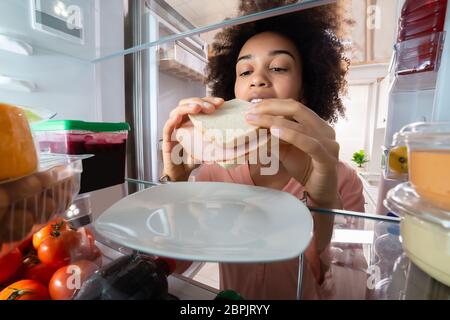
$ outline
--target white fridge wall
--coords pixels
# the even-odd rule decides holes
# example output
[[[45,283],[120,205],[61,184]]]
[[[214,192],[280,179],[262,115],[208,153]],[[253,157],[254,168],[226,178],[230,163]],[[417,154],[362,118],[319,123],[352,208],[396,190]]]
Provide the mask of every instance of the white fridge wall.
[[[0,73],[6,76],[31,81],[36,84],[36,88],[34,92],[20,92],[0,89],[0,101],[15,104],[31,107],[42,107],[57,112],[57,119],[75,119],[91,121],[96,120],[96,115],[93,111],[95,108],[95,91],[94,65],[63,55],[41,49],[37,49],[32,56],[24,56],[0,51]]]
[[[32,81],[37,85],[35,92],[28,93],[0,90],[0,101],[32,107],[42,107],[58,113],[56,119],[68,119],[90,121],[120,122],[125,121],[124,92],[124,61],[122,57],[96,64],[88,62],[96,54],[105,54],[109,52],[122,50],[124,45],[123,2],[119,0],[78,0],[77,3],[83,7],[89,6],[84,15],[86,31],[86,45],[76,45],[59,38],[31,29],[30,0],[0,0],[0,33],[19,38],[33,45],[34,53],[30,56],[17,55],[0,50],[0,74]],[[95,217],[124,196],[126,191],[123,184],[91,193],[92,210]],[[72,55],[83,56],[82,60]],[[97,47],[93,46],[96,41]]]
[[[95,107],[95,81],[94,66],[89,63],[74,56],[87,58],[93,54],[95,36],[94,9],[95,1],[79,1],[78,5],[82,8],[85,31],[85,45],[80,45],[40,31],[32,29],[31,18],[31,0],[1,0],[0,5],[0,33],[25,41],[31,45],[34,50],[33,55],[29,56],[17,55],[0,50],[0,73],[9,77],[35,82],[36,88],[34,92],[19,92],[0,89],[0,101],[32,107],[41,107],[57,112],[57,119],[81,119],[91,121],[96,120]]]
[[[0,34],[7,34],[18,38],[27,42],[34,47],[39,47],[79,58],[88,61],[95,55],[95,48],[95,21],[96,3],[108,1],[112,3],[119,2],[121,0],[74,0],[66,1],[67,5],[73,4],[79,7],[82,14],[83,26],[85,30],[84,37],[84,46],[70,41],[64,40],[58,37],[32,28],[31,4],[33,0],[0,0]]]
[[[33,46],[34,52],[31,56],[19,55],[0,50],[0,75],[31,81],[37,85],[34,92],[20,92],[0,89],[0,101],[32,107],[41,107],[57,112],[56,119],[69,119],[91,121],[124,121],[124,81],[123,58],[118,58],[95,65],[88,61],[94,57],[95,41],[98,48],[104,48],[105,52],[98,50],[97,54],[107,53],[111,50],[117,51],[123,49],[123,1],[96,0],[88,1],[83,0],[73,1],[83,9],[83,15],[85,31],[85,45],[79,45],[31,28],[31,0],[1,0],[0,5],[0,34],[5,34],[25,41]]]

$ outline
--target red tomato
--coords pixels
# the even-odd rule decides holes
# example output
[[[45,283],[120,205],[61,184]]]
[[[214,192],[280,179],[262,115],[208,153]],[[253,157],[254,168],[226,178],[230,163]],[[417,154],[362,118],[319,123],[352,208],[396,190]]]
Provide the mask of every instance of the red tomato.
[[[4,256],[0,258],[0,283],[2,283],[6,281],[16,273],[21,265],[22,261],[22,255],[19,249],[17,248],[16,248]]]
[[[49,291],[50,295],[53,300],[68,300],[72,299],[79,290],[86,279],[99,268],[95,263],[85,260],[81,260],[79,261],[64,267],[58,269],[52,277],[49,284]]]
[[[18,244],[18,249],[19,249],[21,253],[25,254],[32,249],[32,235],[31,235],[25,239]]]
[[[95,244],[95,240],[92,231],[84,227],[77,230],[80,235],[80,242],[78,247],[74,248],[72,255],[72,261],[83,260],[90,260],[92,261],[97,259],[101,256],[101,252]]]
[[[57,232],[46,238],[40,245],[38,249],[38,257],[41,262],[47,265],[60,267],[71,262],[72,260],[72,254],[77,246],[79,246],[79,234],[74,231],[66,231],[61,233]]]
[[[68,223],[61,218],[59,218],[49,223],[37,232],[33,234],[33,238],[32,240],[34,248],[37,250],[42,242],[54,232],[62,232],[71,230],[71,229]]]
[[[32,255],[25,258],[23,262],[23,270],[21,273],[21,278],[24,279],[36,280],[46,286],[48,286],[50,280],[54,273],[57,271],[58,267],[50,266],[44,264],[35,256]]]
[[[0,300],[46,300],[50,299],[48,289],[42,284],[34,280],[21,280],[10,285],[4,289],[0,293]]]

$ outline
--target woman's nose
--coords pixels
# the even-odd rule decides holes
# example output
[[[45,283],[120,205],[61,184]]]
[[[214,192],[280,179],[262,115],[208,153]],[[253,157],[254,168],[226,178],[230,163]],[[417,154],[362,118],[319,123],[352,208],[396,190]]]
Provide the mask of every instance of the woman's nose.
[[[268,78],[261,74],[254,74],[252,79],[251,82],[251,87],[266,87],[270,85]]]

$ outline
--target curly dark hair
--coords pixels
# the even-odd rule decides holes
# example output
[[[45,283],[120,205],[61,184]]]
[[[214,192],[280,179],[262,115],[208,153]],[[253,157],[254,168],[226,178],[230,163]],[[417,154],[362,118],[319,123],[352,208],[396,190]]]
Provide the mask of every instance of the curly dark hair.
[[[334,4],[319,7],[274,17],[228,28],[218,33],[212,46],[212,55],[208,63],[206,83],[211,89],[213,95],[229,100],[235,98],[234,87],[236,76],[234,70],[230,73],[230,66],[235,66],[239,52],[248,39],[257,34],[268,31],[277,33],[289,39],[294,43],[302,58],[303,102],[323,119],[334,124],[338,119],[339,115],[344,116],[345,109],[340,98],[340,94],[345,92],[347,85],[345,78],[349,65],[349,61],[344,55],[344,47],[341,41],[336,36],[340,29],[339,8]],[[271,0],[259,1],[242,0],[240,4],[240,14],[244,15],[293,2],[288,0],[275,1]]]

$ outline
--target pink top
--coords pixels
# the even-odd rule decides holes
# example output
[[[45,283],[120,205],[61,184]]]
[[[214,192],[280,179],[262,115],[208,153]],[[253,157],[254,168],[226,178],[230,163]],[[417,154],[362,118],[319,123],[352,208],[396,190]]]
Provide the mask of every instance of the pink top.
[[[241,293],[245,299],[296,299],[299,259],[288,260],[288,261],[272,263],[238,264],[226,263],[220,264],[220,286],[221,290],[231,289]],[[333,281],[331,271],[328,267],[330,263],[330,255],[327,249],[320,254],[314,249],[314,240],[305,253],[305,269],[303,273],[303,299],[324,299],[333,296]],[[338,163],[338,191],[341,197],[344,209],[353,211],[364,212],[364,205],[363,186],[355,171],[343,162]],[[254,185],[248,165],[241,165],[231,169],[225,169],[216,164],[206,165],[200,167],[195,177],[195,181],[212,181]],[[282,190],[287,192],[302,200],[304,187],[292,177]],[[319,284],[316,275],[320,274],[320,260],[327,269],[323,281]]]

